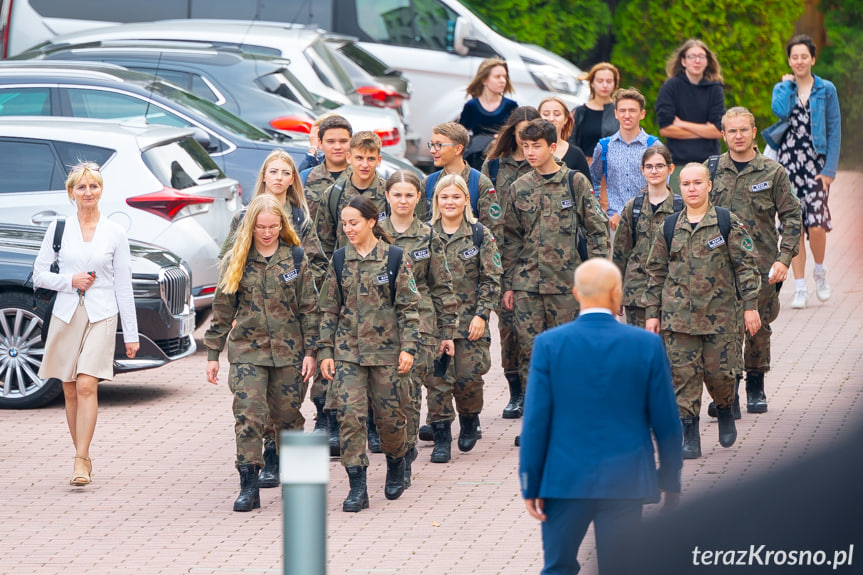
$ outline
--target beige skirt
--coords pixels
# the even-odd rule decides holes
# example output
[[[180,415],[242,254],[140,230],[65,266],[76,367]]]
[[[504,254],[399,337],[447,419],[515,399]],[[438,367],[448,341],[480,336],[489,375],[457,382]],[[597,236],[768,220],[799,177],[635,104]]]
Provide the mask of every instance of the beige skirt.
[[[39,370],[39,378],[56,378],[66,382],[76,381],[78,374],[85,374],[103,380],[113,380],[113,360],[115,352],[117,321],[117,315],[90,324],[85,306],[78,305],[69,324],[53,316],[50,322],[42,364]]]

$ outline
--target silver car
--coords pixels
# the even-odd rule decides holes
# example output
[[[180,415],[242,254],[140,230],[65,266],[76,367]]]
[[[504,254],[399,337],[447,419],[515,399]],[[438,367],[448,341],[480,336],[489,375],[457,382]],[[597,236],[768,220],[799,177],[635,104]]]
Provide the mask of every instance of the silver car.
[[[72,217],[76,211],[65,190],[66,175],[72,166],[84,160],[99,163],[104,180],[104,191],[100,204],[102,214],[125,227],[128,238],[166,247],[188,262],[192,271],[192,294],[199,314],[210,307],[218,278],[218,252],[229,230],[231,218],[240,205],[238,182],[227,178],[194,138],[192,130],[169,127],[123,124],[116,121],[34,116],[0,118],[0,196],[3,206],[0,221],[45,226],[59,216]]]

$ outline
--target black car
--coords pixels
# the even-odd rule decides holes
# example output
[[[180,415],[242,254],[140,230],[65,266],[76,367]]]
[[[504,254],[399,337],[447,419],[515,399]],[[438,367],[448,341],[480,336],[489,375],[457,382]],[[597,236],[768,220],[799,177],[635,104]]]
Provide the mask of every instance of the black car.
[[[37,375],[44,349],[40,339],[44,306],[34,307],[32,276],[33,268],[46,228],[0,223],[0,408],[34,408],[48,403],[62,392],[61,382],[56,379],[41,380]],[[196,346],[192,333],[195,323],[194,305],[191,296],[190,274],[185,263],[175,255],[161,248],[140,242],[130,241],[132,259],[133,285],[140,341],[140,349],[135,359],[127,359],[121,332],[118,327],[114,365],[115,374],[154,368],[195,353]]]

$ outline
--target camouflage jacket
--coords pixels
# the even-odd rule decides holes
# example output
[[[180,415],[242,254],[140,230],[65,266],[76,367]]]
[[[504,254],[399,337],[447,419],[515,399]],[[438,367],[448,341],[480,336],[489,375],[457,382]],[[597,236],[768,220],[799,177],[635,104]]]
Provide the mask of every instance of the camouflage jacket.
[[[645,195],[638,220],[634,245],[632,231],[634,198],[628,201],[621,212],[621,218],[614,239],[612,259],[620,270],[623,278],[623,306],[642,307],[642,297],[647,286],[646,264],[657,229],[662,229],[665,218],[673,213],[673,195],[669,189],[669,196],[654,210],[647,197],[647,187],[639,193]]]
[[[497,175],[495,179],[492,183],[496,191],[500,205],[505,210],[508,203],[509,193],[512,183],[520,177],[528,173],[533,169],[526,160],[518,161],[509,156],[499,158],[499,166]],[[482,174],[491,179],[489,167],[490,160],[484,160],[481,170]],[[501,241],[503,237],[499,235],[495,237]]]
[[[504,207],[494,186],[487,176],[481,175],[478,183],[479,193],[477,204],[478,213],[474,215],[484,225],[492,230],[496,237],[502,234],[503,216]],[[430,221],[432,213],[427,212],[426,202],[419,202],[417,216],[423,221]],[[465,163],[465,167],[460,174],[465,181],[469,183],[470,171],[470,166]],[[425,183],[423,183],[423,191],[425,194]],[[429,197],[429,203],[433,198]]]
[[[381,227],[395,239],[395,245],[405,250],[405,254],[410,257],[412,264],[412,272],[420,293],[419,309],[420,333],[424,335],[424,343],[435,344],[434,339],[452,339],[458,322],[457,314],[459,302],[453,291],[453,278],[447,263],[444,243],[440,236],[432,230],[431,226],[415,218],[407,230],[401,234],[396,231],[389,218],[382,223]]]
[[[249,363],[255,365],[281,367],[301,364],[304,356],[315,356],[319,330],[318,297],[308,260],[305,256],[299,270],[295,269],[291,246],[281,241],[278,249],[268,261],[252,246],[237,291],[232,294],[225,293],[219,288],[215,291],[211,324],[204,338],[209,360],[216,360],[228,341],[228,358],[231,363]]]
[[[300,239],[300,244],[309,260],[311,271],[317,286],[321,285],[329,263],[328,259],[324,254],[318,239],[313,219],[306,219],[300,229],[294,229]],[[234,243],[237,229],[241,221],[241,215],[245,211],[238,211],[232,219],[229,232],[220,250],[219,256],[220,260],[229,252]],[[290,218],[292,214],[292,206],[289,201],[283,205]]]
[[[385,194],[385,181],[377,174],[371,185],[361,192],[354,185],[349,176],[343,175],[323,193],[316,219],[318,238],[326,256],[331,259],[333,252],[349,243],[342,229],[341,211],[354,196],[363,195],[374,202],[379,212],[378,221],[384,220],[389,212],[389,208]],[[342,188],[337,208],[334,214],[330,212],[330,195],[338,192]]]
[[[503,291],[514,290],[547,294],[563,294],[571,291],[574,281],[574,270],[582,262],[577,250],[577,226],[584,227],[589,257],[608,257],[609,247],[608,219],[601,209],[585,176],[562,167],[548,179],[533,170],[513,183],[510,189],[509,201],[505,214],[503,260]],[[573,192],[575,199],[570,193],[565,178],[574,178]]]
[[[326,167],[326,162],[324,161],[313,168],[308,175],[304,187],[304,192],[309,208],[312,221],[314,222],[318,213],[324,193],[335,183],[336,179]],[[339,175],[350,177],[351,171],[350,165]]]
[[[727,244],[721,235],[715,209],[711,206],[693,231],[687,219],[685,209],[679,213],[669,251],[661,225],[656,232],[647,265],[648,283],[642,302],[646,310],[646,319],[659,318],[661,329],[695,335],[740,333],[741,323],[740,302],[746,311],[757,309],[757,298],[761,283],[755,260],[753,241],[738,218],[732,212]]]
[[[453,276],[453,289],[459,301],[458,308],[458,329],[454,339],[467,339],[470,323],[475,315],[487,320],[484,337],[490,337],[488,323],[491,312],[496,308],[501,296],[500,284],[502,273],[501,261],[494,236],[488,228],[484,229],[483,240],[480,247],[474,246],[472,226],[464,220],[457,231],[450,236],[444,232],[440,220],[434,224],[433,229],[444,241],[446,253],[446,260]]]
[[[352,244],[347,245],[342,277],[341,294],[332,262],[320,293],[319,304],[321,315],[319,353],[319,360],[331,358],[367,366],[397,365],[400,352],[405,351],[415,354],[420,342],[418,309],[420,296],[411,271],[410,257],[403,257],[396,283],[396,291],[394,304],[390,294],[387,261],[390,246],[380,240],[370,254],[362,259]]]
[[[800,204],[794,193],[785,169],[779,164],[757,153],[755,158],[740,173],[726,152],[720,158],[710,195],[711,204],[728,208],[743,221],[754,243],[758,268],[765,282],[770,268],[776,260],[790,267],[792,258],[798,253],[802,228],[802,218]],[[776,225],[777,213],[782,231],[780,244],[780,235]]]

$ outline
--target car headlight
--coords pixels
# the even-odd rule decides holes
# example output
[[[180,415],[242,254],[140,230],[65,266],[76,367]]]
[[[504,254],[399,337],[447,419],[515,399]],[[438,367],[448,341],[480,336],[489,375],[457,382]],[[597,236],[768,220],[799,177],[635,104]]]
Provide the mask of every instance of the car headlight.
[[[547,91],[562,93],[578,96],[581,90],[581,82],[574,76],[565,72],[554,66],[543,64],[535,64],[529,63],[527,67],[533,79],[540,88]]]

